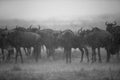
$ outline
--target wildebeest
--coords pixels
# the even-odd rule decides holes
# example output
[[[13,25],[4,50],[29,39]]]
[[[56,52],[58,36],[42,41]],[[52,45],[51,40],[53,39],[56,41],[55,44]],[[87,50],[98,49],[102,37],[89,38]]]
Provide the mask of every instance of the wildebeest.
[[[32,25],[30,25],[26,30],[27,32],[31,32],[35,33],[39,32],[40,28],[40,26],[39,24],[37,29],[37,27],[32,27]],[[26,47],[28,48],[24,48],[24,50],[27,56],[31,54],[32,52],[31,48],[32,49],[31,47]],[[41,35],[40,34],[40,36],[41,36]],[[42,45],[41,44],[41,46],[42,46]],[[41,55],[41,54],[40,53],[40,55]]]
[[[50,29],[45,29],[37,31],[38,34],[41,35],[43,45],[45,45],[47,52],[48,57],[53,56],[53,60],[54,58],[55,45],[56,43],[55,44],[56,40],[55,42],[54,30]]]
[[[15,26],[17,27],[12,30],[14,30],[27,32],[34,32],[38,29],[36,28],[32,28],[31,30],[32,25],[30,25],[30,27],[26,29],[25,27],[17,26]],[[31,50],[31,46],[27,46],[29,47],[23,47],[23,49],[25,52],[26,56],[29,56],[30,55],[32,51]]]
[[[40,35],[42,40],[42,42],[43,44],[41,45],[46,47],[47,58],[48,57],[52,56],[54,60],[54,53],[56,48],[58,47],[57,38],[58,34],[62,31],[59,31],[51,29],[44,29],[40,30],[40,26],[37,27],[39,28],[33,28],[32,25],[28,28],[28,30],[36,33]]]
[[[106,27],[107,25],[106,30],[108,31],[113,35],[112,48],[112,54],[113,54],[117,53],[119,56],[120,43],[120,28],[119,24],[118,26],[116,22],[112,23],[105,22]]]
[[[17,25],[15,26],[17,27],[12,30],[20,31],[29,32],[29,30],[24,27],[23,27]],[[23,47],[23,48],[25,52],[26,56],[30,55],[30,52],[31,46],[27,47]]]
[[[105,61],[109,62],[110,56],[110,48],[112,39],[112,35],[107,31],[99,29],[99,28],[96,27],[94,28],[90,31],[89,31],[86,33],[84,35],[86,39],[86,42],[88,45],[89,46],[92,48],[92,62],[95,62],[96,60],[96,51],[94,50],[98,49],[98,52],[99,62],[103,61],[101,60],[100,49],[101,48],[105,48],[107,52],[107,60]]]
[[[34,27],[33,28],[31,24],[28,29],[27,27],[27,31],[34,32],[36,32],[40,30],[40,25],[38,25],[38,28]]]
[[[4,53],[4,49],[7,49],[9,44],[7,42],[5,38],[4,32],[5,33],[7,29],[8,28],[2,29],[0,27],[0,46],[2,55],[2,59],[4,62],[5,57]]]
[[[18,53],[19,54],[21,58],[21,62],[23,62],[22,54],[20,48],[23,47],[34,47],[34,52],[36,61],[38,61],[38,56],[40,52],[41,48],[40,50],[41,44],[41,36],[35,33],[31,32],[24,31],[24,29],[21,30],[21,28],[17,28],[15,29],[14,29],[9,32],[8,33],[6,36],[7,37],[7,41],[13,46],[15,47],[17,52],[16,55],[16,60],[15,61],[17,62]]]
[[[63,32],[58,35],[58,41],[59,41],[61,46],[64,48],[64,52],[66,55],[66,63],[71,63],[71,48],[73,47],[72,42],[73,42],[74,34],[71,30],[67,29],[69,30],[64,30]]]
[[[73,41],[72,44],[73,48],[79,48],[79,50],[80,50],[82,54],[81,57],[81,61],[80,62],[84,61],[83,60],[83,57],[84,53],[84,51],[87,57],[87,61],[89,62],[89,57],[88,50],[86,46],[85,40],[82,29],[83,28],[79,29],[77,33],[75,34],[74,35]]]

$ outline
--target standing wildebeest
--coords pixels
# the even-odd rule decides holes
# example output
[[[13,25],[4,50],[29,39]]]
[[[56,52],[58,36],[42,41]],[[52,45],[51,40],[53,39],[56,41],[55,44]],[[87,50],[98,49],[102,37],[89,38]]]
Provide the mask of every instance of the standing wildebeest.
[[[89,62],[89,59],[88,50],[86,46],[84,35],[82,33],[82,27],[81,30],[80,28],[76,34],[74,34],[73,43],[72,44],[73,48],[79,48],[79,50],[80,50],[82,54],[81,57],[81,61],[80,62],[84,61],[83,60],[83,58],[84,52],[85,52],[87,57],[87,61]],[[84,51],[84,50],[85,50],[85,51]]]
[[[1,29],[0,27],[0,46],[2,55],[2,59],[4,62],[5,57],[4,53],[4,49],[7,49],[9,45],[6,40],[5,38],[5,34],[7,30],[7,26],[5,29]]]
[[[23,47],[23,48],[25,52],[26,56],[30,55],[31,50],[31,46],[27,46],[29,47]],[[26,29],[26,28],[18,26],[18,25],[15,26],[17,27],[12,30],[22,31],[26,32],[30,31]]]
[[[106,21],[105,25],[107,26],[106,29],[108,31],[113,35],[112,48],[112,54],[118,53],[117,54],[117,56],[119,56],[120,42],[120,26],[118,26],[116,22],[112,23],[107,23]]]
[[[42,39],[43,45],[45,45],[47,51],[47,55],[48,57],[53,56],[53,60],[54,58],[55,46],[56,42],[55,44],[56,40],[55,42],[54,30],[50,29],[45,29],[37,31],[38,34],[40,34]]]
[[[19,28],[15,28],[17,29],[10,30],[12,31],[10,32],[5,36],[7,36],[7,40],[11,45],[15,47],[17,52],[16,55],[16,63],[17,61],[18,54],[20,54],[21,60],[22,63],[23,61],[22,54],[20,48],[23,47],[33,47],[34,48],[34,52],[36,61],[38,61],[38,56],[40,52],[41,48],[40,50],[41,44],[41,36],[35,33],[31,32],[27,32],[20,28],[20,31]]]
[[[57,42],[56,44],[57,40],[56,39],[58,35],[60,32],[61,31],[58,31],[50,29],[46,29],[40,30],[40,26],[37,27],[39,28],[33,28],[31,25],[28,29],[28,30],[36,33],[40,35],[41,35],[42,42],[43,44],[41,45],[46,47],[46,51],[48,52],[46,52],[48,57],[53,56],[53,60],[54,58],[55,47],[56,49],[57,47]]]
[[[32,25],[30,25],[28,29],[27,27],[27,31],[30,32],[36,33],[40,35],[41,36],[40,32],[39,33],[40,29],[40,25],[39,24],[37,29],[37,27],[32,27]],[[27,48],[24,50],[30,54],[31,50],[31,48]],[[41,49],[42,49],[44,45],[42,43],[41,45]],[[42,40],[43,42],[44,40],[44,38],[41,37]],[[41,55],[41,54],[40,53],[40,55]]]
[[[28,29],[27,27],[27,31],[34,32],[36,32],[40,30],[40,25],[38,25],[38,28],[34,27],[33,28],[31,24]]]
[[[94,28],[90,31],[89,31],[86,33],[85,34],[86,42],[88,45],[89,46],[92,48],[92,62],[96,61],[96,51],[94,50],[98,49],[98,52],[99,62],[103,61],[101,59],[100,51],[100,48],[105,48],[107,52],[107,60],[105,61],[109,62],[110,56],[110,48],[112,40],[112,36],[108,31],[102,30],[96,27]]]
[[[34,32],[34,34],[36,30],[39,30],[36,28],[32,28],[31,30],[32,25],[29,25],[31,26],[27,29],[23,27],[20,27],[16,26],[15,30],[28,32]],[[25,52],[26,56],[28,56],[32,53],[31,50],[31,46],[27,46],[29,47],[23,47],[23,48]],[[40,53],[40,55],[41,55],[41,54]]]
[[[70,30],[64,30],[63,32],[58,35],[58,40],[61,44],[61,45],[64,49],[64,51],[66,55],[66,63],[71,63],[71,48],[73,47],[72,42],[73,44],[74,33]]]

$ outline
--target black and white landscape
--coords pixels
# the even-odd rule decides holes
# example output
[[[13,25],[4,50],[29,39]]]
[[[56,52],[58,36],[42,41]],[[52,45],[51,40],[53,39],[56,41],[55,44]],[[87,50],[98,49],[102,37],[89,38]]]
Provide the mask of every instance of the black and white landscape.
[[[120,78],[120,8],[120,0],[0,0],[0,80],[119,80]]]

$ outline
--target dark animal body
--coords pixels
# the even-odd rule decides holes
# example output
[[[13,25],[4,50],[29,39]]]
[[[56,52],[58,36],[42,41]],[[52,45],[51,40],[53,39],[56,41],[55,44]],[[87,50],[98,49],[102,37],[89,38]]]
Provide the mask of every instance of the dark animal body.
[[[4,60],[5,59],[4,54],[4,50],[6,46],[5,45],[6,42],[3,37],[1,33],[0,36],[0,47],[2,55],[2,60]]]
[[[85,42],[85,38],[83,34],[82,33],[82,29],[80,33],[78,29],[78,32],[75,34],[74,32],[74,37],[72,43],[73,48],[79,48],[79,50],[80,50],[82,55],[81,56],[81,61],[80,62],[84,61],[83,60],[83,56],[85,52],[87,59],[88,63],[89,61],[89,56],[87,47]]]
[[[38,61],[38,56],[40,55],[41,57],[41,46],[45,46],[47,50],[47,53],[48,57],[52,56],[54,60],[54,53],[56,48],[60,47],[64,48],[64,52],[66,55],[66,63],[71,63],[71,49],[74,48],[79,48],[82,53],[81,60],[82,62],[83,60],[83,55],[85,51],[87,58],[88,62],[89,60],[88,50],[87,48],[88,46],[91,47],[92,51],[92,62],[95,62],[96,60],[96,51],[94,50],[98,49],[98,52],[99,62],[101,62],[100,48],[105,48],[107,52],[107,62],[108,62],[110,58],[110,54],[116,52],[112,49],[116,50],[115,49],[117,46],[115,44],[117,44],[119,40],[118,36],[119,32],[117,30],[117,34],[115,31],[118,29],[113,29],[113,27],[111,31],[110,32],[107,27],[107,30],[109,31],[102,30],[98,28],[94,28],[91,30],[85,30],[81,31],[79,30],[77,34],[74,34],[73,31],[70,30],[58,31],[50,29],[45,29],[41,30],[36,28],[31,29],[33,28],[26,29],[23,27],[18,27],[9,31],[3,35],[0,36],[0,40],[1,42],[4,41],[4,43],[0,43],[0,45],[4,45],[2,46],[0,46],[0,48],[4,47],[5,44],[6,46],[6,42],[10,45],[14,47],[15,47],[16,51],[17,51],[16,58],[15,58],[17,63],[17,58],[19,53],[20,55],[22,63],[23,62],[21,50],[20,49],[21,47],[29,49],[32,47],[33,47],[36,61]],[[115,47],[111,47],[113,46],[113,39],[114,41],[114,42]],[[113,38],[114,35],[114,39]],[[117,43],[116,41],[117,39]]]
[[[17,52],[16,57],[16,61],[17,63],[17,59],[18,53],[19,53],[21,57],[21,61],[23,62],[22,55],[20,49],[22,47],[34,47],[34,52],[36,55],[36,62],[38,59],[38,55],[41,49],[40,50],[41,42],[41,36],[35,33],[31,32],[27,32],[15,30],[11,31],[11,32],[7,34],[7,40],[11,45],[15,47]]]
[[[59,31],[54,30],[50,29],[46,29],[40,30],[40,26],[37,27],[39,28],[32,28],[32,27],[31,25],[28,29],[28,31],[34,32],[40,35],[42,40],[42,46],[45,46],[46,48],[46,52],[48,57],[53,56],[54,59],[54,56],[55,48],[57,48],[57,42],[56,44],[57,40],[56,42],[57,35],[59,34]]]
[[[71,63],[71,48],[73,47],[72,42],[73,44],[74,33],[70,30],[64,30],[63,32],[58,35],[58,40],[60,44],[60,47],[61,45],[64,49],[64,53],[66,54],[66,63]]]
[[[103,61],[101,59],[100,51],[100,48],[105,48],[107,52],[107,60],[105,61],[109,62],[110,56],[110,48],[112,39],[112,35],[108,32],[107,31],[96,28],[92,28],[94,29],[85,34],[86,42],[86,44],[92,48],[92,62],[95,62],[96,60],[96,51],[94,50],[98,49],[98,52],[99,62]]]
[[[119,56],[120,44],[120,28],[119,24],[118,26],[116,22],[112,23],[107,23],[106,21],[105,25],[107,26],[106,29],[108,31],[112,34],[113,37],[112,46],[111,48],[112,54],[116,54],[116,52]]]
[[[5,38],[5,34],[7,30],[7,28],[3,29],[0,29],[0,47],[2,55],[2,59],[4,62],[5,58],[4,52],[5,48],[7,50],[9,46],[10,48],[10,46]]]
[[[38,34],[41,35],[42,41],[43,44],[41,45],[45,45],[47,51],[47,55],[48,57],[52,56],[54,60],[55,47],[56,49],[57,47],[57,35],[59,32],[57,34],[57,31],[50,29],[45,29],[37,31]]]

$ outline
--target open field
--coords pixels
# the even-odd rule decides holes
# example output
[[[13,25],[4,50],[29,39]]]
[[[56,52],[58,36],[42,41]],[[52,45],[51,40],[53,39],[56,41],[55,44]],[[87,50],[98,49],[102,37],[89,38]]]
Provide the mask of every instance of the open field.
[[[103,48],[104,48],[111,54],[120,52],[120,0],[0,0],[0,80],[120,80],[120,55],[111,55],[110,62],[107,63],[106,60],[109,61],[109,56]],[[81,59],[81,52],[77,49],[72,49],[72,52],[69,56],[70,49],[78,47],[83,52],[88,50],[89,58],[89,63],[87,57],[84,53],[83,62]],[[95,53],[95,48],[99,50],[102,46],[101,53],[101,58],[98,62],[98,54]],[[60,48],[55,50],[55,55],[53,49],[61,46],[64,50]],[[71,63],[66,63],[66,56],[68,60],[69,58]],[[96,63],[95,60],[94,56],[91,61],[91,57],[95,55],[97,59]],[[34,53],[29,55],[30,49],[32,46],[31,52],[33,51]],[[38,56],[38,51],[39,53],[41,48],[41,56],[42,57]],[[19,51],[21,47],[21,52]],[[55,58],[52,57],[53,54]],[[24,52],[28,52],[28,54]],[[92,52],[91,49],[89,49],[92,48]],[[48,52],[48,54],[45,53]]]
[[[79,51],[73,50],[72,53],[72,63],[70,64],[66,64],[64,56],[62,51],[58,50],[56,52],[55,56],[55,60],[49,59],[47,58],[45,53],[42,53],[42,59],[39,59],[39,62],[35,62],[34,58],[30,57],[32,56],[26,57],[24,54],[24,63],[22,64],[19,59],[17,64],[14,63],[14,60],[11,61],[7,63],[1,62],[0,65],[0,80],[120,80],[120,60],[116,59],[116,56],[112,56],[111,59],[112,60],[108,63],[105,62],[106,57],[106,53],[102,48],[101,52],[103,61],[102,63],[94,62],[96,63],[90,63],[92,62],[87,63],[86,55],[85,57],[84,55],[84,59],[82,63],[80,63],[80,56],[81,56]]]

